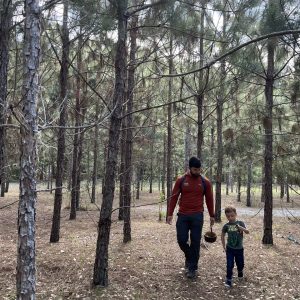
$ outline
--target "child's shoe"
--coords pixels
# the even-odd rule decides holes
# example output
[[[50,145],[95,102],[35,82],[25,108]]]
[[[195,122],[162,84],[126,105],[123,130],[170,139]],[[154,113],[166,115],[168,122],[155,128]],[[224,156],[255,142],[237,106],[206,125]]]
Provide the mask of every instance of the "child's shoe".
[[[241,271],[242,272],[238,272],[238,279],[239,281],[243,281],[244,279],[243,272]]]
[[[230,288],[232,287],[232,280],[230,279],[226,279],[225,283],[225,287]]]

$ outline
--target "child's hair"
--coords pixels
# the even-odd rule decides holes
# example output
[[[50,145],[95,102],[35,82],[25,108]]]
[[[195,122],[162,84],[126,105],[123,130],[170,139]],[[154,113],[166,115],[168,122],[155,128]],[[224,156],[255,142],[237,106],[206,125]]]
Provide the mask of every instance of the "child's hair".
[[[225,214],[231,213],[232,212],[236,214],[237,212],[236,213],[236,208],[232,206],[227,206],[225,209]]]

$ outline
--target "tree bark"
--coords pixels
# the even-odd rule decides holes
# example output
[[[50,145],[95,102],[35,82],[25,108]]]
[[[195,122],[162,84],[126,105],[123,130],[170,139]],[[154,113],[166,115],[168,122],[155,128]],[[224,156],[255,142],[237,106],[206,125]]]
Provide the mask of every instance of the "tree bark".
[[[126,14],[127,6],[127,0],[116,2],[118,23],[118,36],[115,60],[115,87],[113,99],[114,110],[113,111],[110,118],[110,124],[108,144],[108,152],[106,164],[106,169],[103,196],[98,227],[98,235],[94,268],[93,281],[94,285],[107,286],[108,284],[108,250],[111,222],[111,215],[115,188],[116,168],[117,164],[119,141],[121,122],[121,111],[124,100],[125,93],[126,73],[126,49],[127,27],[127,18]]]
[[[247,194],[246,205],[247,207],[251,207],[251,193],[252,177],[252,160],[248,160],[247,163]]]
[[[163,150],[163,161],[161,173],[161,190],[163,195],[165,196],[165,186],[166,172],[167,154],[167,147],[166,134],[164,133]]]
[[[213,157],[214,151],[214,143],[215,137],[214,139],[214,134],[215,130],[213,125],[211,128],[211,133],[210,150],[211,158]],[[209,177],[212,181],[213,179],[213,163],[212,159],[210,159],[209,164]]]
[[[218,147],[217,152],[217,164],[216,181],[215,204],[215,218],[216,222],[221,222],[221,204],[222,200],[221,191],[222,186],[223,164],[223,139],[222,135],[223,125],[223,107],[225,91],[225,87],[224,83],[226,78],[226,69],[225,60],[221,60],[221,85],[217,99],[217,147]],[[223,18],[222,35],[225,40],[228,15],[227,12],[223,11]],[[225,51],[225,45],[222,43],[221,48],[222,53],[226,52]],[[225,11],[227,1],[224,0],[224,9]]]
[[[9,51],[10,28],[12,21],[12,0],[2,0],[0,7],[1,9],[0,14],[0,190],[1,188],[0,195],[3,198],[6,191],[6,172],[7,168],[6,155],[6,131],[5,126],[1,126],[6,124],[7,104],[7,79],[8,73]]]
[[[36,264],[35,257],[36,253],[35,238],[36,193],[36,135],[38,131],[37,124],[38,75],[40,55],[40,37],[41,33],[39,0],[27,0],[25,3],[25,14],[23,60],[23,77],[22,100],[23,109],[22,110],[21,138],[20,157],[20,191],[18,215],[18,247],[16,285],[16,295],[17,299],[35,299],[36,285]]]
[[[169,104],[167,109],[167,153],[166,164],[167,174],[166,178],[167,188],[167,206],[169,206],[169,201],[171,196],[172,190],[172,106],[173,105]],[[169,59],[169,74],[172,74],[173,70],[173,38],[171,33],[171,35],[169,44],[170,50]],[[172,101],[172,92],[173,82],[172,78],[169,78],[168,87],[168,101],[169,103]]]
[[[154,150],[155,132],[155,127],[153,127],[151,136],[150,147],[150,172],[149,177],[150,175],[149,182],[149,193],[152,193],[153,191],[153,162]]]
[[[62,54],[60,74],[60,113],[58,134],[57,149],[56,176],[55,189],[54,206],[50,239],[50,242],[59,242],[60,224],[60,220],[62,200],[62,190],[64,170],[65,160],[65,128],[67,115],[68,85],[68,72],[69,66],[68,62],[69,52],[69,40],[68,17],[68,7],[69,5],[68,0],[65,0],[64,3],[63,18],[62,39]]]
[[[188,171],[189,167],[189,159],[192,155],[190,154],[192,153],[191,146],[191,133],[189,120],[187,120],[185,124],[186,125],[185,136],[184,143],[185,141],[184,147],[185,145],[185,157],[184,168],[185,172]]]
[[[241,175],[241,171],[239,167],[238,171],[237,180],[237,202],[241,202],[241,182],[242,180]]]
[[[273,121],[272,117],[273,115],[272,111],[273,107],[273,96],[274,74],[274,62],[276,42],[276,38],[269,38],[267,44],[268,60],[268,64],[266,77],[265,90],[265,95],[266,103],[265,107],[266,115],[264,119],[265,141],[264,163],[265,171],[265,176],[264,180],[265,188],[265,194],[264,217],[264,226],[262,244],[273,244],[272,225],[273,196],[272,187],[272,173],[273,151]]]
[[[120,145],[121,147],[120,152],[120,158],[121,156],[120,163],[119,182],[119,210],[118,217],[119,221],[124,219],[123,213],[124,215],[124,189],[125,169],[125,161],[126,141],[126,122],[125,117],[122,121],[121,127],[122,129],[121,134]]]
[[[83,102],[81,92],[82,94],[82,82],[80,74],[82,73],[82,45],[83,43],[81,33],[81,26],[80,28],[78,41],[77,56],[77,68],[78,72],[75,77],[76,81],[75,119],[75,128],[73,144],[73,155],[72,164],[71,179],[72,177],[71,184],[71,203],[70,216],[70,220],[76,219],[76,211],[79,205],[79,194],[78,196],[79,191],[78,180],[80,183],[80,163],[79,158],[81,134],[82,134],[80,127],[82,123],[81,121],[82,117],[82,106]]]
[[[204,93],[204,75],[203,71],[199,71],[199,77],[198,92],[196,98],[198,114],[197,113],[198,118],[197,123],[198,128],[197,137],[197,155],[199,159],[203,160],[202,155],[202,148],[204,139],[203,126],[203,115]],[[203,40],[204,32],[204,23],[205,11],[204,7],[205,5],[205,1],[201,0],[200,0],[200,4],[202,7],[200,15],[200,39],[199,46],[200,62],[199,67],[202,68],[204,64],[204,38]]]
[[[137,37],[138,31],[137,27],[138,23],[138,16],[133,16],[132,18],[131,27],[134,28],[130,30],[130,52],[129,56],[130,60],[128,71],[128,79],[127,100],[127,104],[126,131],[126,140],[125,163],[125,167],[124,192],[124,215],[123,238],[123,242],[126,243],[131,241],[131,215],[130,217],[131,209],[131,194],[132,172],[132,154],[133,132],[132,128],[133,122],[132,115],[134,95],[135,77],[136,60],[137,42]]]
[[[290,203],[290,199],[289,186],[288,175],[286,178],[286,202],[289,203]]]
[[[98,145],[99,127],[98,123],[97,123],[94,129],[95,130],[94,134],[94,138],[93,157],[93,164],[92,183],[92,188],[91,199],[91,203],[95,203],[96,197],[97,176],[98,170],[98,152],[99,148]],[[96,116],[100,115],[99,114],[99,104],[97,101],[96,106]]]

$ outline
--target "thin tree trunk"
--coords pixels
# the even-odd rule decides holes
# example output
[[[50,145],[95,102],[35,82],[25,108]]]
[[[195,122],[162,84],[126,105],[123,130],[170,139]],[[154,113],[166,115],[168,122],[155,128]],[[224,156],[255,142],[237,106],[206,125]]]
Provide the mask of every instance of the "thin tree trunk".
[[[120,160],[119,185],[119,210],[118,219],[123,221],[124,217],[123,215],[124,211],[124,190],[125,170],[125,161],[126,141],[126,128],[125,122],[126,122],[125,118],[123,118],[121,127],[122,127],[120,143],[121,147],[120,152],[121,162]]]
[[[152,136],[151,134],[150,149],[150,169],[149,188],[149,193],[152,193],[153,191],[153,163],[154,149],[155,133],[155,127],[153,127]]]
[[[203,71],[199,71],[199,75],[198,92],[196,97],[197,105],[197,113],[198,118],[197,123],[198,128],[197,137],[197,154],[198,158],[202,160],[202,148],[204,139],[203,126],[203,114],[204,92],[204,75]],[[199,67],[202,68],[204,63],[204,24],[205,11],[204,7],[205,5],[205,1],[201,0],[200,0],[200,4],[202,7],[200,15],[200,39],[199,46],[200,62]]]
[[[273,196],[272,187],[272,172],[273,150],[273,127],[272,123],[273,121],[272,117],[273,101],[273,95],[274,73],[274,62],[276,42],[276,38],[270,38],[267,43],[268,57],[268,64],[266,78],[265,89],[266,109],[265,107],[266,115],[264,119],[265,139],[265,151],[264,156],[265,176],[264,180],[265,186],[265,195],[264,218],[264,227],[262,243],[265,244],[273,244],[272,225]]]
[[[136,182],[137,180],[136,187],[136,197],[135,197],[137,200],[140,199],[140,186],[142,174],[142,168],[139,166],[137,169],[137,178]]]
[[[6,172],[7,168],[6,155],[6,131],[5,126],[1,126],[6,124],[7,104],[7,80],[8,72],[9,54],[9,50],[10,28],[12,20],[12,0],[2,0],[0,6],[1,10],[0,13],[0,185],[1,190],[0,195],[3,198],[6,190],[5,183],[6,185]],[[17,72],[17,70],[14,71]]]
[[[251,194],[252,178],[252,160],[248,160],[247,163],[247,194],[246,205],[247,207],[251,207]]]
[[[167,108],[168,111],[167,116],[167,157],[166,161],[167,165],[166,164],[167,174],[166,182],[167,184],[167,206],[169,206],[169,203],[172,191],[172,107],[170,103]],[[169,45],[170,46],[169,63],[169,74],[172,74],[173,70],[173,38],[171,33],[171,35]],[[172,78],[169,78],[168,87],[168,102],[172,102],[172,92],[173,82]]]
[[[238,171],[237,182],[237,202],[241,202],[241,180],[242,182],[241,174],[241,170],[239,167]]]
[[[98,145],[99,141],[98,142],[99,130],[99,126],[97,121],[95,128],[94,137],[93,157],[93,165],[92,184],[91,203],[95,203],[96,197],[97,175],[98,171],[98,149],[99,149]],[[97,101],[96,106],[96,116],[100,115],[99,114],[99,104]]]
[[[287,203],[290,203],[290,199],[289,186],[288,175],[286,178],[286,199]]]
[[[37,110],[38,86],[38,75],[40,55],[40,37],[41,33],[39,0],[33,0],[29,1],[25,1],[25,13],[23,57],[23,73],[22,104],[23,105],[22,114],[21,134],[20,161],[20,191],[18,215],[18,246],[16,284],[16,299],[35,299],[36,287],[36,263],[35,258],[36,254],[35,237],[36,196],[36,135],[38,131],[36,122]]]
[[[261,193],[261,202],[265,202],[265,177],[264,164],[262,167],[262,178]]]
[[[94,268],[93,281],[94,285],[107,286],[108,284],[108,250],[111,222],[111,216],[115,187],[116,169],[117,163],[121,120],[120,116],[125,94],[126,72],[126,48],[127,18],[126,14],[127,6],[127,0],[116,2],[118,19],[118,37],[115,60],[115,87],[113,99],[113,103],[114,109],[111,115],[110,122],[106,167],[105,180],[100,216],[98,227],[98,235]]]
[[[191,156],[191,151],[192,153],[191,146],[191,137],[190,124],[188,120],[186,123],[185,137],[184,142],[185,140],[185,155],[184,170],[187,171],[189,167],[189,159]]]
[[[163,163],[161,173],[161,189],[164,196],[165,196],[165,185],[166,173],[166,169],[167,147],[166,134],[164,133],[163,150]]]
[[[84,135],[85,131],[81,131],[80,135],[79,136],[78,155],[78,171],[76,187],[76,209],[78,210],[80,206],[80,199],[81,185],[81,181],[82,165],[83,149]],[[85,108],[81,110],[82,119],[81,120],[81,124],[85,123],[84,122],[85,114],[86,110]]]
[[[223,107],[225,91],[225,87],[224,83],[226,78],[226,67],[225,62],[223,59],[221,62],[221,86],[219,91],[219,95],[217,97],[217,110],[216,108],[217,114],[217,168],[216,181],[215,204],[215,218],[216,222],[221,222],[221,204],[222,200],[221,191],[222,186],[223,164],[223,139],[222,135],[223,127]],[[225,40],[228,15],[224,10],[223,14],[223,22],[222,35]],[[223,0],[224,9],[225,11],[227,4],[226,6],[227,1]],[[226,52],[225,51],[225,45],[222,44],[222,53]]]
[[[214,126],[212,126],[211,129],[211,133],[210,150],[210,156],[213,157],[214,153]],[[212,160],[210,160],[209,165],[209,177],[212,181],[213,179],[213,164]]]
[[[230,192],[233,193],[234,189],[233,173],[233,171],[232,164],[229,168],[229,178]]]
[[[279,176],[278,179],[280,186],[280,198],[281,200],[284,196],[284,187],[285,185],[284,178],[283,176]]]
[[[138,27],[137,29],[138,21],[138,16],[133,16],[131,26],[133,29],[130,30],[130,61],[128,71],[128,79],[127,102],[126,133],[126,140],[125,163],[125,171],[126,169],[124,184],[124,216],[123,239],[124,244],[131,241],[131,219],[130,215],[131,211],[131,194],[132,172],[132,152],[133,132],[132,128],[133,122],[131,113],[133,109],[134,92],[135,78],[136,58],[137,44],[136,39],[137,41]],[[149,186],[152,188],[152,185]]]
[[[229,164],[229,162],[227,166],[226,179],[226,194],[228,197],[229,193],[229,166],[230,168]]]
[[[76,211],[79,205],[78,200],[78,189],[79,191],[78,182],[78,178],[80,178],[80,174],[79,170],[80,166],[79,157],[79,153],[81,130],[79,127],[81,126],[82,100],[82,94],[81,96],[82,86],[82,81],[80,75],[82,72],[82,44],[83,42],[81,34],[81,27],[80,27],[77,52],[77,68],[78,72],[75,77],[76,83],[76,87],[75,120],[75,128],[73,146],[73,155],[72,164],[71,179],[72,177],[71,184],[71,204],[70,215],[69,219],[72,220],[76,219]]]
[[[60,224],[60,220],[62,200],[62,190],[64,170],[65,160],[65,129],[67,114],[68,90],[68,70],[69,66],[68,62],[69,50],[69,40],[68,17],[68,0],[65,0],[64,3],[63,20],[62,45],[62,54],[60,76],[60,113],[58,134],[57,151],[57,157],[56,176],[55,189],[54,206],[50,239],[50,242],[59,242]]]

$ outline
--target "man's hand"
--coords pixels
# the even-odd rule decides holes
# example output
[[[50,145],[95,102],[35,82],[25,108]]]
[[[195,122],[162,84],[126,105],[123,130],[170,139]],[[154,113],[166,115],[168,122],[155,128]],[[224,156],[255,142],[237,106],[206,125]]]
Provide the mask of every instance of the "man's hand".
[[[173,216],[168,216],[166,222],[167,224],[171,225],[172,224]]]
[[[215,218],[214,217],[210,217],[210,226],[212,227],[213,226],[215,222]]]

